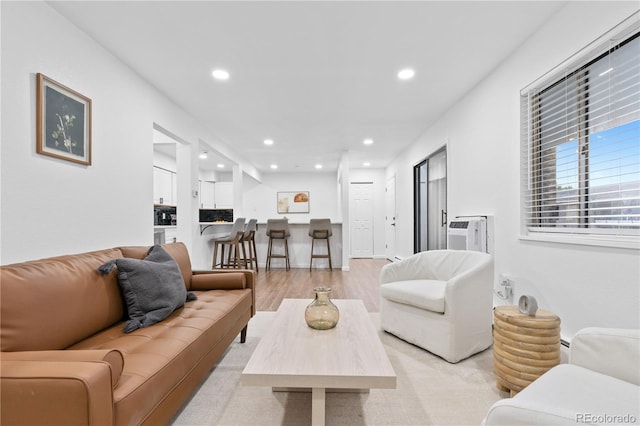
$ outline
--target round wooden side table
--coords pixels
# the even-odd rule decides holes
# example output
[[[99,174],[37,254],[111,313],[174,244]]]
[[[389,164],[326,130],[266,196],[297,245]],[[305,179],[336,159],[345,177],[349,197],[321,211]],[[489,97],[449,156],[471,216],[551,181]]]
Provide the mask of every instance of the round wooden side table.
[[[560,318],[549,311],[538,309],[535,316],[526,315],[520,312],[517,306],[498,306],[494,310],[494,373],[496,377],[496,387],[502,391],[509,391],[512,397],[548,370],[560,362]]]

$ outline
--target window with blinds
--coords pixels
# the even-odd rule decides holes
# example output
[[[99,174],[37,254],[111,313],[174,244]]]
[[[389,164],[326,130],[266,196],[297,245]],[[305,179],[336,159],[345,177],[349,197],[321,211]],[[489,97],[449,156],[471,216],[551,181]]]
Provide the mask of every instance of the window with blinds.
[[[527,233],[549,233],[603,235],[625,238],[640,235],[640,33],[637,13],[630,26],[627,22],[623,31],[618,31],[614,40],[610,33],[604,42],[557,68],[550,77],[521,91],[523,214]]]

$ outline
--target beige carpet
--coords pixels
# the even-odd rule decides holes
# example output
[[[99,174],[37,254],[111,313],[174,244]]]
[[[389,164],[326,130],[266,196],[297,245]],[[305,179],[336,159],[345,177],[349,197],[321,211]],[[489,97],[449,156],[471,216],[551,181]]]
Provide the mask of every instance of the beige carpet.
[[[492,369],[492,349],[487,350],[457,364],[451,364],[425,351],[380,330],[379,334],[397,376],[397,388],[392,390],[373,389],[368,393],[328,393],[326,404],[326,425],[463,425],[470,424],[479,425],[493,403],[506,395],[496,389]],[[249,325],[246,344],[241,344],[236,340],[210,375],[171,423],[175,426],[216,425],[232,426],[247,425],[309,425],[311,421],[311,393],[274,392],[268,387],[251,387],[240,384],[240,375],[258,342],[259,338],[269,326],[275,312],[258,312]],[[379,329],[379,314],[369,314]]]

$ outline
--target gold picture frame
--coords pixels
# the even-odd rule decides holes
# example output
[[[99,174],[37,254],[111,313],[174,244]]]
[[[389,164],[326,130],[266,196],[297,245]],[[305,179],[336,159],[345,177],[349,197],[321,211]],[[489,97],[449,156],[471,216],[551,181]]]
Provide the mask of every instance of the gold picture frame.
[[[36,153],[49,156],[85,165],[91,165],[91,99],[67,87],[40,73],[37,73],[37,93],[36,97],[37,113],[37,128]]]

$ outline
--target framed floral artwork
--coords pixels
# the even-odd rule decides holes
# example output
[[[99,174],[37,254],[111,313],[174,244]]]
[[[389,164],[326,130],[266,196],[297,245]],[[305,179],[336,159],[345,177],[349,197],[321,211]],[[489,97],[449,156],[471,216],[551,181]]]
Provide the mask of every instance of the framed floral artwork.
[[[277,209],[278,213],[309,213],[309,191],[297,191],[293,192],[277,192]]]
[[[85,165],[91,165],[91,99],[49,78],[38,72],[37,77],[37,93],[36,97],[37,111],[37,128],[36,149],[37,153]]]

